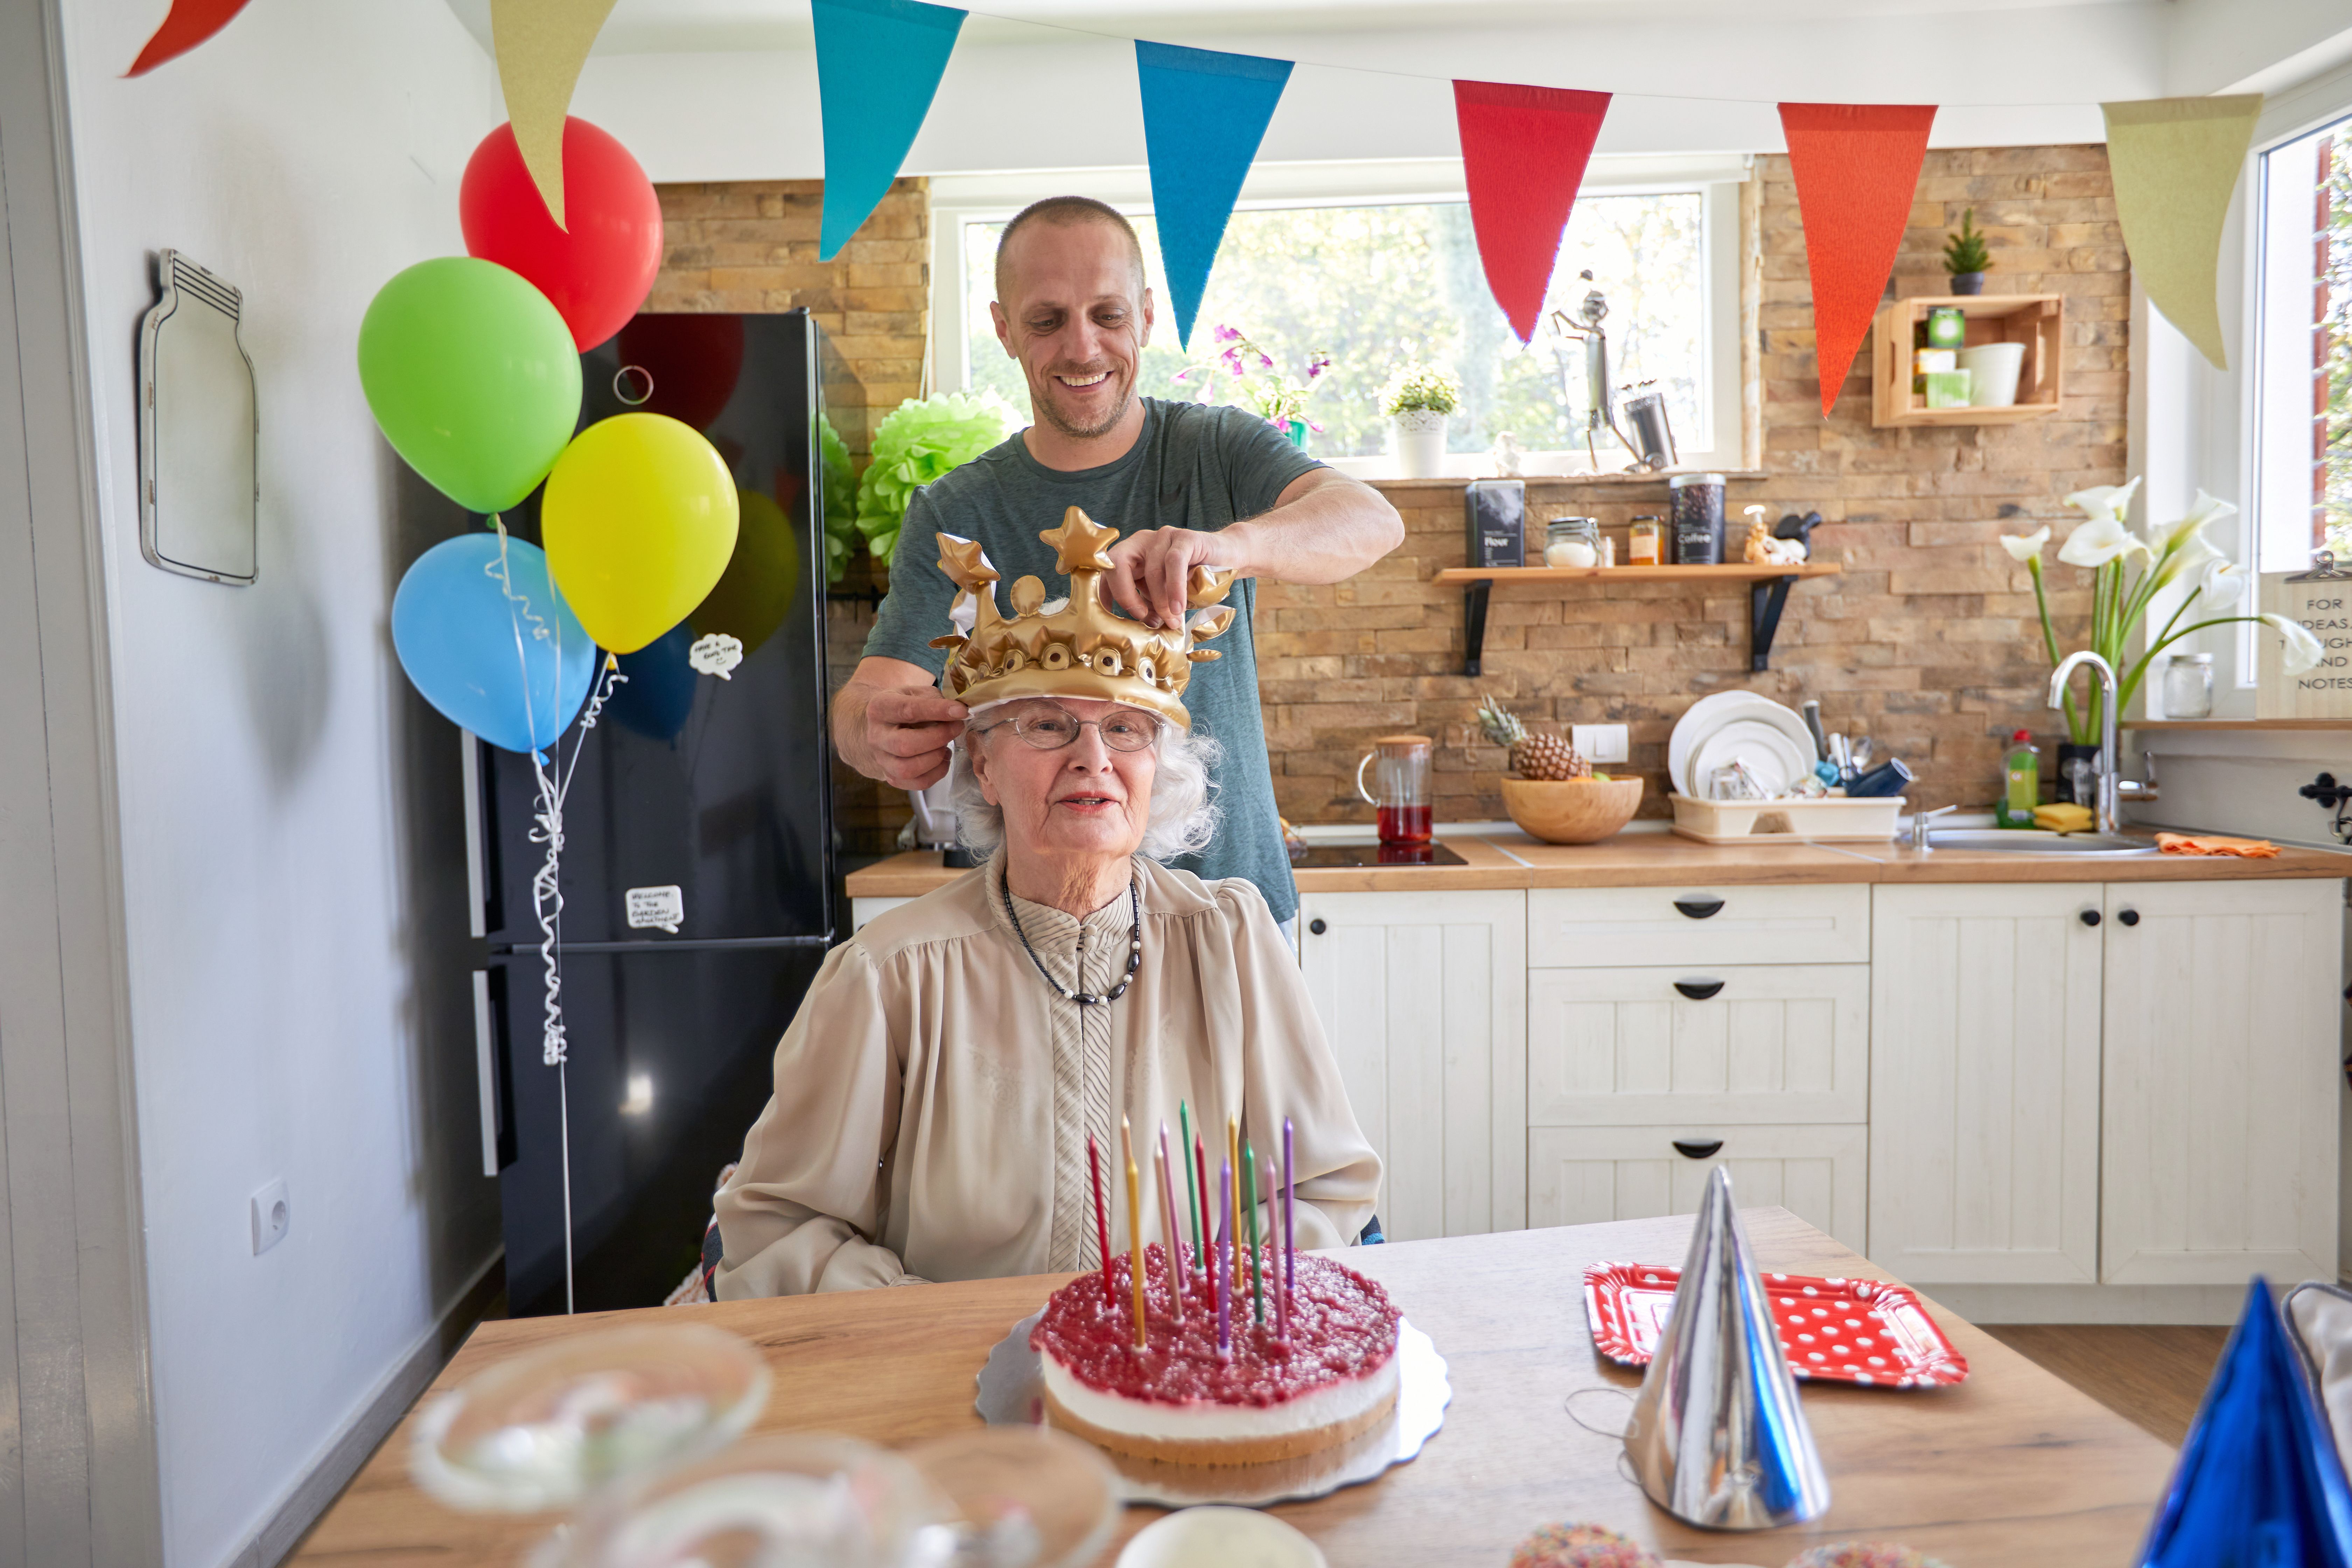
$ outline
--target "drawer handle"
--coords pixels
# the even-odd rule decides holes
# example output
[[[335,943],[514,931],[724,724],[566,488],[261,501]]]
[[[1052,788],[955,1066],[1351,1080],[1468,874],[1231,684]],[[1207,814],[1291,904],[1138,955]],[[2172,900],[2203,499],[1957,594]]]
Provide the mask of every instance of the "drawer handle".
[[[1721,911],[1725,902],[1720,899],[1676,899],[1673,905],[1682,915],[1694,920],[1707,919]]]
[[[1707,981],[1678,981],[1674,983],[1675,987],[1683,996],[1696,1001],[1710,999],[1722,990],[1725,983],[1719,980]]]
[[[2136,910],[2126,908],[2119,912],[2117,918],[2126,927],[2135,927],[2139,923],[2140,916]]]
[[[1696,1140],[1674,1140],[1673,1146],[1677,1152],[1687,1158],[1695,1160],[1705,1160],[1717,1153],[1723,1148],[1723,1140],[1717,1139],[1709,1141]]]
[[[2102,917],[2100,911],[2094,910],[2084,910],[2080,912],[2079,918],[2084,926],[2096,928],[2101,922]]]
[[[1325,933],[1328,929],[1327,923],[1322,918],[1317,918],[1310,921],[1308,928],[1311,934],[1320,935]]]

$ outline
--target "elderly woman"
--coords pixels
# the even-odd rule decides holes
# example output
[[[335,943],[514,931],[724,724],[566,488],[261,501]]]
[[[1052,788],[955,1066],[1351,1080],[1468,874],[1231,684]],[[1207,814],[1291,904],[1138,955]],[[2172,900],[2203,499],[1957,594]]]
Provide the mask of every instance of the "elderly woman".
[[[1231,621],[1214,582],[1196,583],[1192,626],[1150,630],[1102,611],[1093,588],[1110,538],[1074,510],[1055,542],[1074,597],[1048,605],[1034,577],[1013,584],[1014,618],[999,616],[986,559],[951,540],[944,566],[961,586],[946,687],[971,705],[951,775],[962,837],[989,860],[962,879],[880,917],[831,953],[775,1055],[774,1090],[716,1205],[724,1248],[716,1294],[731,1299],[1087,1268],[1099,1264],[1087,1143],[1099,1144],[1115,1252],[1127,1245],[1119,1121],[1130,1118],[1146,1184],[1145,1240],[1164,1240],[1152,1164],[1162,1123],[1176,1149],[1180,1103],[1202,1131],[1211,1179],[1223,1163],[1226,1118],[1237,1116],[1262,1161],[1277,1154],[1283,1121],[1294,1123],[1298,1245],[1349,1244],[1371,1215],[1381,1165],[1358,1127],[1293,956],[1256,888],[1240,879],[1207,883],[1157,862],[1200,847],[1213,830],[1202,741],[1189,735],[1180,698],[1195,647]]]

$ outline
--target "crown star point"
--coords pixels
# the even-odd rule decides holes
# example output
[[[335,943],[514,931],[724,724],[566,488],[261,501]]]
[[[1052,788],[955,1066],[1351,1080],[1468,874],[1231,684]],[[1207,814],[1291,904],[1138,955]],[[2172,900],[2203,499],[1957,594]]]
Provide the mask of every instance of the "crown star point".
[[[982,545],[976,541],[941,532],[939,536],[940,550],[940,568],[961,589],[976,592],[982,584],[995,583],[1000,575],[989,561]]]
[[[1096,523],[1077,506],[1070,506],[1060,528],[1040,531],[1039,539],[1055,548],[1057,554],[1056,570],[1066,576],[1081,572],[1105,573],[1112,569],[1108,550],[1118,538],[1117,530]]]

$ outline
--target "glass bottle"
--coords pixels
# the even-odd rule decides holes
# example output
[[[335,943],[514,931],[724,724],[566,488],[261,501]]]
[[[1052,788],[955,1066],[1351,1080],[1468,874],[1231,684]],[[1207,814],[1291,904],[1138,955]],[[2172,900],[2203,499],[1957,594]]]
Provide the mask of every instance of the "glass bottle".
[[[1664,564],[1662,542],[1664,530],[1661,519],[1655,515],[1639,515],[1632,520],[1629,529],[1627,560],[1630,566],[1655,566]]]
[[[1545,565],[1557,568],[1590,568],[1601,565],[1601,537],[1597,520],[1590,517],[1565,517],[1549,521],[1546,531]]]
[[[2012,743],[2004,759],[2004,788],[1997,814],[2002,826],[2034,826],[2033,812],[2040,804],[2039,754],[2028,731],[2020,728],[2012,736]]]

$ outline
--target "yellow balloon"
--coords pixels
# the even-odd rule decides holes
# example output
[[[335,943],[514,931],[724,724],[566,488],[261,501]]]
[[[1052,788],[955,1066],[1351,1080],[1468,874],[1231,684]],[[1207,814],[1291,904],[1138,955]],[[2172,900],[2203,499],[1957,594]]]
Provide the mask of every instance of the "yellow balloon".
[[[723,458],[702,435],[679,420],[651,413],[626,413],[604,419],[581,432],[563,451],[549,475],[541,510],[542,538],[551,571],[566,602],[598,645],[615,654],[632,653],[652,643],[687,617],[719,582],[735,548],[739,529],[738,492]]]

